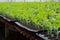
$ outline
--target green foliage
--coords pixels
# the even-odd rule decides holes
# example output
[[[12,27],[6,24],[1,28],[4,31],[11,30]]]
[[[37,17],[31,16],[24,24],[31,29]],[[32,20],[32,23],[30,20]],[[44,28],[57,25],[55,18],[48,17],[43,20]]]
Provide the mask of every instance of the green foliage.
[[[7,3],[0,3],[0,15],[2,13],[7,16],[14,19],[16,18],[21,21],[26,23],[26,25],[31,25],[27,23],[33,23],[32,26],[34,24],[38,30],[39,28],[40,30],[41,25],[44,25],[42,26],[45,30],[46,29],[50,31],[54,29],[52,28],[59,29],[60,27],[60,3],[56,2],[23,2],[25,3],[21,2],[22,3],[18,2],[11,2]],[[2,6],[2,4],[3,4],[3,5]],[[8,6],[8,4],[9,4],[9,5]],[[49,28],[50,28],[50,29],[49,30]]]

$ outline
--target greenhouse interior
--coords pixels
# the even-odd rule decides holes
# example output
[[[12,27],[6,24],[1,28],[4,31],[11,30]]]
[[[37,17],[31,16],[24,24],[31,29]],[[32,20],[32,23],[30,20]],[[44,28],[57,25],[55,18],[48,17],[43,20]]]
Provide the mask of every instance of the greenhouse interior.
[[[0,0],[0,40],[60,40],[60,0]]]

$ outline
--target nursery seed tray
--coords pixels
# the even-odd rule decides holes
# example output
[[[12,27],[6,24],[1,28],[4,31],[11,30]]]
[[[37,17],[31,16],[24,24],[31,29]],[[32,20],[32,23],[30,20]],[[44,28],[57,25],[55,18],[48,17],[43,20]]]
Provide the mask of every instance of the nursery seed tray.
[[[12,27],[16,27],[15,29],[19,30],[21,34],[22,33],[23,35],[25,35],[23,32],[24,30],[27,31],[29,33],[35,36],[34,37],[38,37],[38,40],[39,38],[42,38],[43,40],[59,40],[60,39],[60,35],[58,35],[58,38],[57,38],[57,35],[54,34],[48,34],[47,31],[35,30],[26,27],[26,26],[24,26],[18,22],[15,22],[15,21],[10,21],[10,20],[8,20],[8,18],[2,16],[0,16],[0,18],[1,20],[0,21],[2,21],[3,20],[4,22],[7,23],[6,25],[8,24],[8,26],[10,26],[11,27],[12,26]],[[18,26],[17,28],[16,26]],[[12,24],[12,25],[9,25]],[[6,20],[4,21],[4,20]],[[9,23],[11,23],[9,24]],[[6,21],[6,22],[5,21]],[[21,29],[22,29],[22,30]],[[59,34],[60,34],[60,33]]]

